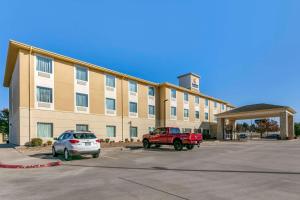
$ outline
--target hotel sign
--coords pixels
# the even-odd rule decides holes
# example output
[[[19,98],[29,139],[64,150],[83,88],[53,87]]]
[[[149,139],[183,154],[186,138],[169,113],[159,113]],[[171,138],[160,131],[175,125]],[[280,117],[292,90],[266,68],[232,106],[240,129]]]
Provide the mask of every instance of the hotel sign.
[[[191,77],[191,84],[192,88],[197,89],[199,89],[199,78],[197,77]]]

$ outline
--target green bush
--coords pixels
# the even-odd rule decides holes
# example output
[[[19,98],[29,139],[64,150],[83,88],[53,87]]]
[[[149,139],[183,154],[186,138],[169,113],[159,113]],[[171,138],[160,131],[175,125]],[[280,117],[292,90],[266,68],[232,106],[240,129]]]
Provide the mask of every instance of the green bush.
[[[50,140],[49,140],[46,142],[48,146],[52,145],[53,142]]]
[[[33,138],[31,141],[31,146],[35,147],[36,146],[42,146],[43,142],[44,141],[40,138]]]
[[[125,140],[125,143],[128,143],[129,141],[129,139],[127,137]]]
[[[106,138],[105,141],[107,143],[109,143],[110,139],[108,138]]]

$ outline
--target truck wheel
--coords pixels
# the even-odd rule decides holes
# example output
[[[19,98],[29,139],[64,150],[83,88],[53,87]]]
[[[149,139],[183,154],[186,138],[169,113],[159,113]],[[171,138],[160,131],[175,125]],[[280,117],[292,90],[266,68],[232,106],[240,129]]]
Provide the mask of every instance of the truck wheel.
[[[183,145],[180,140],[178,140],[178,139],[174,141],[173,146],[174,144],[174,149],[177,151],[181,151],[183,149]]]
[[[194,145],[192,144],[187,144],[186,147],[188,150],[192,150],[194,147]]]
[[[144,139],[143,142],[143,147],[146,149],[150,148],[151,144],[150,143],[147,139]]]

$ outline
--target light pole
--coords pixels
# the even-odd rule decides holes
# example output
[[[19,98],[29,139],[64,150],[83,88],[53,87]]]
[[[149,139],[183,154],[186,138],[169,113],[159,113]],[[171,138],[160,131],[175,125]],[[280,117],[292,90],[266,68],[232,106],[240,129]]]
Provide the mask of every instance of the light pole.
[[[164,127],[166,127],[166,119],[167,121],[166,112],[166,103],[168,100],[169,99],[165,99],[164,102]]]

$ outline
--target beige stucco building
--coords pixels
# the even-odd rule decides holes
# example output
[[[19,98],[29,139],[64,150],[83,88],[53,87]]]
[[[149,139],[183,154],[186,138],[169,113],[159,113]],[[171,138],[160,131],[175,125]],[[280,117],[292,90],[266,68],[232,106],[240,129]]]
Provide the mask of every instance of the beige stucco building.
[[[229,110],[233,107],[228,102],[205,95],[199,90],[200,82],[200,77],[192,72],[179,77],[179,86],[168,83],[155,83],[121,73],[65,56],[51,52],[15,41],[10,41],[7,56],[6,69],[4,77],[4,86],[9,88],[10,132],[9,142],[22,145],[34,138],[40,137],[46,140],[56,137],[66,130],[91,130],[100,138],[109,138],[115,141],[130,139],[141,139],[142,135],[159,126],[177,126],[186,131],[201,131],[209,133],[212,137],[216,137],[217,124],[216,114]]]

